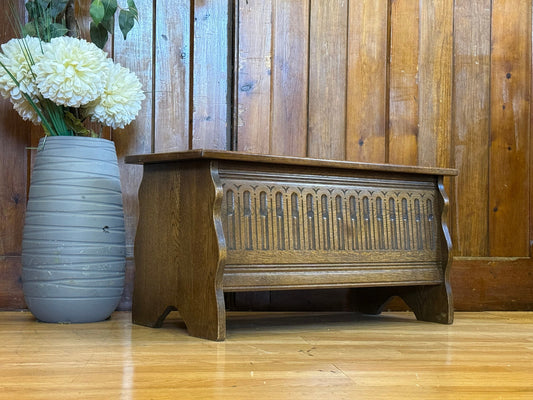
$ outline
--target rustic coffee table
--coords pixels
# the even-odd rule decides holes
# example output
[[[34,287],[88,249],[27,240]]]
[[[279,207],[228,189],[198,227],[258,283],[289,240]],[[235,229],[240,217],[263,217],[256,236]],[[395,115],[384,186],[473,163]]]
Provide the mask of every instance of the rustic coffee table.
[[[399,295],[421,320],[448,323],[453,322],[453,305],[449,280],[451,243],[446,222],[448,200],[443,187],[443,176],[456,175],[457,171],[449,169],[400,166],[260,155],[226,151],[194,150],[183,152],[128,156],[125,162],[145,165],[139,194],[140,215],[135,244],[135,275],[133,299],[133,323],[159,328],[170,311],[178,309],[191,335],[212,340],[224,340],[226,335],[224,292],[322,288],[353,288],[353,310],[374,314],[379,313],[392,296]]]

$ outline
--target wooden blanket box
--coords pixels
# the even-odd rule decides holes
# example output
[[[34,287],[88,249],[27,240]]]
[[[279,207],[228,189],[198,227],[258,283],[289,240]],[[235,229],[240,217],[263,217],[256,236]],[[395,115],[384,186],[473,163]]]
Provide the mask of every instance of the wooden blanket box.
[[[191,335],[212,340],[224,340],[226,336],[225,292],[325,288],[353,288],[356,311],[379,314],[391,296],[400,296],[413,311],[418,319],[448,324],[453,322],[453,305],[449,279],[451,242],[446,222],[448,200],[443,187],[443,178],[458,173],[450,169],[386,165],[289,157],[257,155],[228,151],[193,150],[182,152],[128,156],[125,162],[143,164],[143,177],[139,193],[140,216],[135,242],[135,274],[132,317],[134,323],[158,328],[170,311],[178,309]]]

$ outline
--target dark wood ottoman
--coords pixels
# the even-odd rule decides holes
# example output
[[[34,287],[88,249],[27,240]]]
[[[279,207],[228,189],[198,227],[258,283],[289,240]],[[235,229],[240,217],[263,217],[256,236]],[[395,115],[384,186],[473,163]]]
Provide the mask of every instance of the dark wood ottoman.
[[[443,188],[443,177],[456,174],[456,170],[319,160],[303,158],[255,155],[226,151],[193,150],[185,152],[128,156],[126,162],[144,164],[144,174],[139,192],[140,216],[135,245],[135,278],[133,300],[133,322],[158,328],[170,311],[178,309],[191,335],[214,340],[224,340],[226,335],[224,292],[320,288],[354,288],[354,309],[367,313],[379,313],[392,296],[398,295],[411,307],[418,319],[443,323],[453,322],[453,308],[449,277],[451,242],[446,223],[448,200]]]

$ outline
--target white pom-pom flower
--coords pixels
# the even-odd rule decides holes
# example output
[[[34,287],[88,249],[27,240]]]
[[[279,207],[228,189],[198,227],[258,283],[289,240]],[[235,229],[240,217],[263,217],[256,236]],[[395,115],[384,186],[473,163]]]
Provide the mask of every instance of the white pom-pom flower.
[[[52,39],[48,44],[36,38],[27,37],[23,39],[14,39],[3,45],[0,55],[0,94],[9,99],[21,117],[34,123],[45,125],[49,134],[65,134],[58,131],[54,123],[58,118],[69,119],[70,133],[86,135],[87,129],[78,129],[86,118],[114,128],[123,128],[135,119],[145,98],[140,81],[134,73],[109,59],[106,53],[93,44],[81,39],[69,37],[60,37]],[[71,121],[74,114],[82,116],[77,125]],[[74,113],[71,108],[78,108],[82,114]]]
[[[41,119],[31,104],[26,99],[22,99],[19,101],[12,101],[13,107],[24,120],[30,121],[34,124],[37,125],[41,123]],[[33,102],[37,103],[36,101]]]
[[[35,65],[33,69],[35,73],[39,89],[43,97],[51,100],[57,104],[72,107],[79,107],[93,101],[99,97],[104,87],[108,64],[106,53],[93,44],[81,39],[69,37],[58,37],[45,44],[43,57]]]
[[[12,101],[17,102],[24,100],[22,92],[35,99],[38,94],[38,89],[32,71],[33,64],[38,62],[42,58],[43,54],[41,42],[38,38],[30,37],[26,37],[22,39],[12,39],[1,46],[2,52],[0,55],[0,61],[4,67],[0,67],[0,94],[5,98],[11,98]],[[20,86],[12,79],[14,77]]]
[[[140,81],[135,74],[128,69],[110,61],[106,78],[106,83],[103,92],[99,98],[88,106],[85,111],[86,115],[90,115],[92,120],[114,128],[123,128],[128,124],[135,119],[141,107],[141,103],[145,98]]]

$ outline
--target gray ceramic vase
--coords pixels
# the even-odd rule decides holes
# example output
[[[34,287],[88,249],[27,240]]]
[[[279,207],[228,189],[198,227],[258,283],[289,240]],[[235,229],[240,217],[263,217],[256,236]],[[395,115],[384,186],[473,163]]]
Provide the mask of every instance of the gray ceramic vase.
[[[125,237],[123,209],[118,164],[114,143],[105,139],[61,136],[41,139],[35,161],[31,182],[24,227],[22,251],[22,271],[23,291],[28,308],[38,320],[45,322],[72,323],[96,322],[107,319],[118,305],[123,291],[125,272]]]

